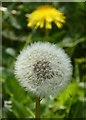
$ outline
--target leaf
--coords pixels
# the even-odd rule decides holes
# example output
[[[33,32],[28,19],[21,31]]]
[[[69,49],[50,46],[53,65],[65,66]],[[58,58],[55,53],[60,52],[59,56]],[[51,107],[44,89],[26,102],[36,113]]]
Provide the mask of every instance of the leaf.
[[[65,38],[60,42],[57,44],[61,47],[73,47],[80,43],[85,41],[84,37],[79,39],[74,39],[74,40],[69,37],[70,38]]]
[[[73,118],[84,118],[84,114],[85,116],[84,111],[84,103],[82,101],[78,100],[76,102],[72,104],[68,117]]]
[[[10,14],[9,18],[11,25],[17,29],[21,29],[21,27],[18,22],[16,18],[11,14]]]
[[[29,116],[28,112],[24,106],[20,100],[20,102],[13,98],[11,98],[13,103],[13,112],[16,116],[18,118],[22,118],[29,117]]]
[[[9,46],[6,50],[6,53],[12,56],[15,56],[16,54],[14,49],[10,47]]]

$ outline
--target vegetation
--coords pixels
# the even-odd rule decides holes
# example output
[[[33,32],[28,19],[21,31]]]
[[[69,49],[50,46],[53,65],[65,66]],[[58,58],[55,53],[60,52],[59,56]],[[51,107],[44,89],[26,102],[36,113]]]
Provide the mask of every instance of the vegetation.
[[[18,55],[20,50],[21,50],[28,44],[39,41],[47,41],[55,44],[63,48],[66,52],[71,57],[73,68],[73,75],[70,83],[66,90],[65,90],[58,96],[54,98],[55,97],[50,97],[44,98],[41,102],[41,117],[44,118],[62,118],[62,120],[66,119],[67,118],[81,118],[81,120],[85,118],[86,118],[86,113],[85,115],[86,107],[86,95],[85,97],[84,92],[86,89],[86,85],[84,84],[86,79],[86,75],[85,72],[86,68],[85,63],[86,62],[85,57],[85,48],[86,50],[85,41],[86,41],[85,36],[85,26],[86,28],[85,20],[86,16],[85,14],[85,10],[86,4],[81,2],[75,2],[71,3],[65,2],[58,2],[60,3],[54,2],[50,3],[40,2],[36,3],[26,2],[2,2],[2,7],[6,9],[2,9],[2,66],[0,70],[1,72],[2,70],[2,79],[3,107],[3,118],[7,118],[9,120],[9,118],[34,118],[35,108],[35,99],[34,95],[30,92],[29,93],[25,91],[24,90],[19,84],[17,80],[14,75],[14,64],[16,60],[17,55]],[[32,12],[34,10],[39,6],[42,5],[46,5],[44,4],[49,4],[60,10],[65,14],[66,18],[66,22],[62,28],[58,29],[55,25],[56,24],[52,24],[53,26],[51,30],[45,30],[45,28],[42,29],[38,28],[37,31],[27,27],[27,14]],[[8,102],[6,106],[4,101],[12,101],[10,108]],[[1,17],[1,12],[0,15]]]

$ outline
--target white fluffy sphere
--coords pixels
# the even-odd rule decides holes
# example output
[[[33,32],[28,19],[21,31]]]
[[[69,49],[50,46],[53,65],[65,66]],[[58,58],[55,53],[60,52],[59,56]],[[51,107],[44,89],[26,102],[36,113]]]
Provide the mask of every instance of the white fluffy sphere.
[[[32,44],[26,48],[23,49],[20,54],[17,58],[17,60],[15,64],[15,72],[16,76],[18,79],[21,85],[22,86],[28,91],[32,91],[34,93],[38,96],[44,96],[56,94],[57,95],[67,86],[71,76],[72,72],[72,67],[71,62],[69,58],[66,53],[65,53],[63,49],[60,48],[55,45],[50,43],[45,43],[40,42]]]

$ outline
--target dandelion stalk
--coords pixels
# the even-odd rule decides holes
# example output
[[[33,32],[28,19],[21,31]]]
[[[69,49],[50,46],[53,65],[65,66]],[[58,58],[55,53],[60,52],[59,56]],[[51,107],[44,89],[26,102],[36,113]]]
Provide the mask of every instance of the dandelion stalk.
[[[45,31],[45,40],[46,42],[49,38],[49,30],[47,28]]]
[[[38,120],[40,117],[40,97],[37,97],[36,100],[36,111],[35,116],[36,120]]]

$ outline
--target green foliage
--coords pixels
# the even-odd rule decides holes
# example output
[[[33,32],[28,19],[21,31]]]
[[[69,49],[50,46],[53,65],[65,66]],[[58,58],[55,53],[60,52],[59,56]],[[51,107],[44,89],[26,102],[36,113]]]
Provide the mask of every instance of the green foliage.
[[[83,85],[86,81],[86,76],[85,72],[86,68],[85,63],[85,48],[86,50],[85,42],[86,40],[84,35],[85,33],[85,21],[86,15],[84,14],[85,12],[85,3],[80,2],[68,3],[56,2],[48,3],[40,2],[36,3],[32,3],[8,2],[3,2],[2,5],[7,10],[2,12],[2,44],[2,66],[0,70],[1,72],[2,70],[2,77],[3,101],[9,100],[12,101],[12,111],[8,110],[10,109],[5,109],[3,104],[3,118],[34,118],[35,108],[35,98],[33,94],[29,92],[29,93],[25,91],[24,90],[19,84],[17,80],[14,75],[14,64],[17,56],[20,50],[32,42],[41,41],[47,41],[55,44],[61,47],[68,53],[71,58],[73,66],[73,75],[70,83],[67,89],[63,91],[60,95],[54,98],[52,97],[44,98],[41,102],[41,117],[46,118],[62,118],[62,120],[66,118],[86,118],[86,115],[84,114],[86,110],[86,97],[84,94],[85,89],[86,91],[86,86]],[[37,7],[40,5],[44,5],[45,4],[51,4],[62,11],[65,15],[66,17],[66,23],[60,31],[53,23],[53,28],[50,30],[41,29],[33,30],[29,28],[27,28],[27,14],[31,12]]]

